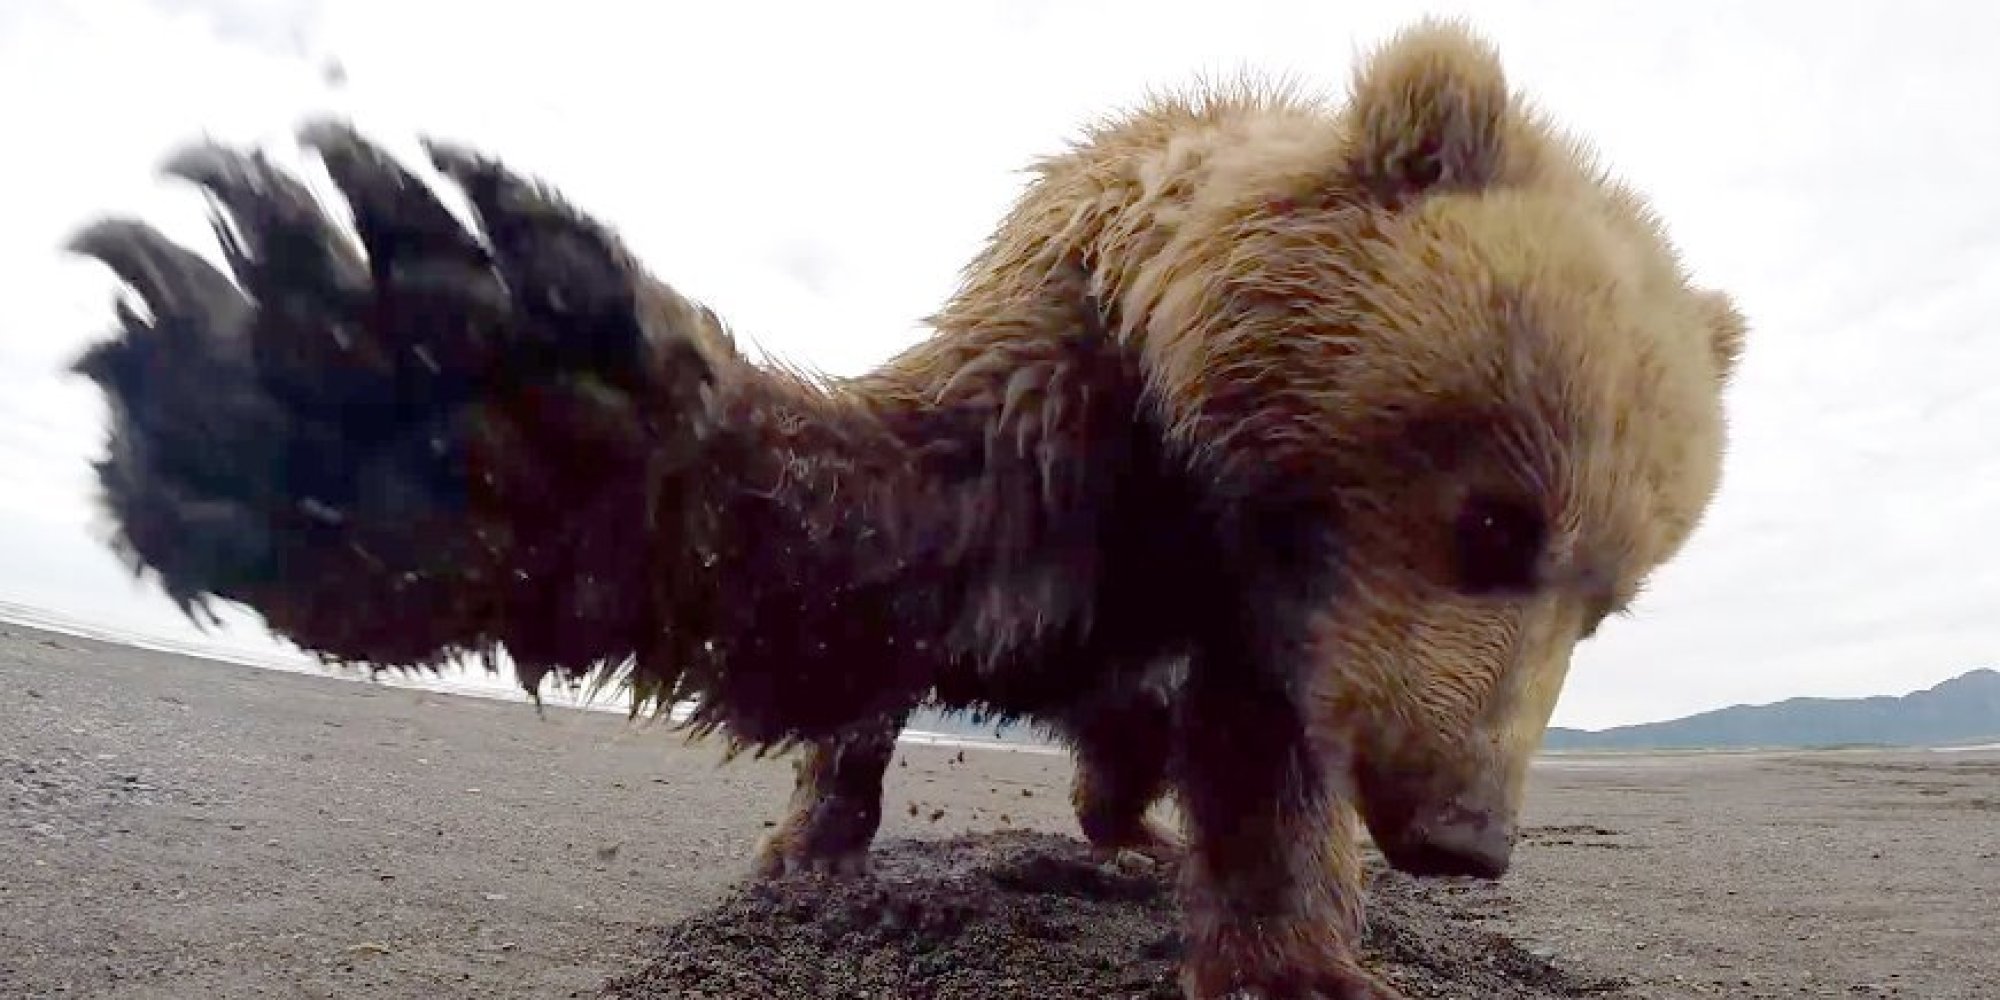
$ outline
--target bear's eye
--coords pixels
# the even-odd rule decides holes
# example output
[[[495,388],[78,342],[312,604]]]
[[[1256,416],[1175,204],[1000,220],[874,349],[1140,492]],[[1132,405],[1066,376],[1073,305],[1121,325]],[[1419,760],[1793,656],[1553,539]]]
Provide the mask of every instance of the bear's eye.
[[[1475,495],[1464,502],[1458,513],[1454,529],[1455,557],[1459,588],[1470,595],[1525,591],[1534,587],[1547,529],[1538,510],[1524,503],[1500,497]]]

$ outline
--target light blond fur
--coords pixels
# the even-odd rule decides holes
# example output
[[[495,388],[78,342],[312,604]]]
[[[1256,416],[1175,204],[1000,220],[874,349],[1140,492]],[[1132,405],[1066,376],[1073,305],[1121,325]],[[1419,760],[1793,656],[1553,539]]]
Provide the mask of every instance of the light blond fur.
[[[1717,489],[1725,440],[1722,392],[1743,348],[1746,324],[1726,294],[1695,286],[1644,199],[1599,168],[1590,150],[1512,93],[1494,51],[1458,22],[1428,20],[1400,34],[1360,64],[1344,103],[1241,83],[1163,96],[1037,165],[1033,182],[935,321],[941,335],[900,357],[884,376],[936,387],[963,373],[969,350],[1004,354],[1075,329],[1055,300],[1074,297],[1080,272],[1117,337],[1139,361],[1147,408],[1181,458],[1226,497],[1320,492],[1340,514],[1341,598],[1316,615],[1302,684],[1313,734],[1343,802],[1356,802],[1381,840],[1409,819],[1371,795],[1449,802],[1511,819],[1577,642],[1634,599],[1648,574],[1684,546]],[[1458,505],[1481,489],[1528,498],[1551,526],[1535,587],[1518,594],[1467,596],[1453,585],[1449,528]],[[1337,843],[1288,844],[1300,867],[1353,868]],[[1238,945],[1265,955],[1283,935]],[[1212,984],[1198,974],[1190,992],[1206,997]]]

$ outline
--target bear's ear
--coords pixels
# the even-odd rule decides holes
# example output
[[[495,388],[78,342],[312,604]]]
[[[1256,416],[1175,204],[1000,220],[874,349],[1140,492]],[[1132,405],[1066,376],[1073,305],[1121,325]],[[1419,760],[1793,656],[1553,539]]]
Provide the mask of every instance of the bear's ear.
[[[1511,101],[1508,86],[1497,52],[1462,23],[1429,18],[1404,30],[1360,63],[1352,80],[1347,114],[1353,131],[1349,167],[1362,189],[1386,204],[1397,205],[1433,190],[1477,190],[1493,183],[1500,169],[1504,126]]]
[[[1748,323],[1730,296],[1723,292],[1714,290],[1701,290],[1696,292],[1698,307],[1710,337],[1720,378],[1726,382],[1734,373],[1745,345]]]

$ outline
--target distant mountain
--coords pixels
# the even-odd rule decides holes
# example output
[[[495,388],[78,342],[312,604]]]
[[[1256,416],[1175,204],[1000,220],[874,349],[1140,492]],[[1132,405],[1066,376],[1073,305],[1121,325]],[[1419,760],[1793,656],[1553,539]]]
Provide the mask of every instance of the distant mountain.
[[[1673,720],[1594,731],[1552,727],[1544,738],[1543,751],[1701,749],[1802,748],[1854,745],[1915,746],[2000,742],[2000,670],[1977,669],[1932,687],[1903,696],[1883,696],[1851,699],[1795,698],[1765,705],[1740,705]],[[1006,726],[962,712],[948,714],[926,709],[914,713],[907,728],[943,735],[1015,743],[1048,743],[1047,733],[1022,722]]]
[[[1544,751],[1583,750],[1804,748],[1849,745],[1916,746],[2000,742],[2000,670],[1978,669],[1926,689],[1903,696],[1884,696],[1852,699],[1796,698],[1765,705],[1740,705],[1669,721],[1590,731],[1555,727],[1546,732]]]

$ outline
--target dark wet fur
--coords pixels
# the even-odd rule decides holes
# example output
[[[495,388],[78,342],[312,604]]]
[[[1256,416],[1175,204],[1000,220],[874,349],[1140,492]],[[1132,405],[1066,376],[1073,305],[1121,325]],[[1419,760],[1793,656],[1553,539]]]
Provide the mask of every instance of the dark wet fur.
[[[647,468],[669,449],[644,421],[646,407],[692,411],[688,381],[641,382],[641,356],[669,356],[671,345],[646,341],[615,243],[547,196],[464,154],[436,151],[488,219],[490,251],[473,239],[414,178],[340,129],[311,133],[353,205],[368,256],[361,256],[296,182],[261,159],[207,146],[178,156],[167,169],[206,188],[219,209],[216,224],[235,282],[139,222],[103,222],[77,237],[75,248],[104,260],[141,294],[151,317],[122,306],[123,336],[92,348],[76,366],[104,389],[114,408],[108,458],[97,467],[120,550],[191,613],[215,598],[247,604],[308,651],[379,667],[428,666],[504,643],[530,666],[603,663],[626,656],[642,616],[632,595],[605,597],[595,582],[639,578],[633,528],[642,523]],[[694,424],[683,417],[666,436],[690,434]]]
[[[1331,601],[1339,555],[1324,498],[1289,484],[1226,493],[1169,443],[1131,352],[1117,344],[1080,261],[858,378],[824,379],[748,361],[715,316],[645,273],[610,234],[546,190],[474,155],[432,145],[433,162],[467,193],[481,233],[467,233],[418,180],[342,126],[307,131],[355,213],[358,250],[294,181],[256,157],[203,147],[170,168],[213,194],[230,277],[137,222],[103,222],[76,241],[136,288],[151,315],[121,307],[122,330],[78,362],[113,402],[109,455],[97,468],[120,550],[193,614],[215,599],[256,609],[274,632],[334,661],[415,670],[504,649],[531,692],[546,679],[628,685],[635,711],[694,700],[693,733],[721,732],[735,753],[810,744],[814,756],[776,842],[780,870],[866,846],[879,821],[883,752],[840,752],[880,744],[919,701],[1043,725],[1078,749],[1078,821],[1098,847],[1142,847],[1146,806],[1176,790],[1190,839],[1184,878],[1187,927],[1203,976],[1229,975],[1289,995],[1380,996],[1349,955],[1359,892],[1329,853],[1334,790],[1313,752],[1294,688],[1311,610]]]
[[[546,677],[628,683],[637,708],[698,699],[696,726],[760,749],[831,737],[858,721],[923,700],[1076,730],[1078,705],[1137,687],[1184,646],[1164,623],[1184,621],[1202,601],[1189,545],[1195,494],[1169,473],[1140,409],[1135,372],[1102,331],[1104,318],[1078,284],[1070,337],[1008,340],[944,373],[891,364],[861,379],[822,379],[746,361],[716,318],[644,273],[612,235],[540,186],[467,152],[431,145],[433,163],[468,195],[480,232],[468,233],[420,180],[345,127],[321,124],[304,132],[353,210],[359,248],[298,183],[257,155],[201,146],[168,166],[212,195],[229,276],[137,221],[100,222],[73,245],[110,265],[143,299],[145,312],[121,305],[122,331],[77,363],[114,404],[108,456],[97,468],[120,551],[193,614],[219,599],[257,609],[275,632],[335,662],[419,669],[504,648],[531,691]]]

